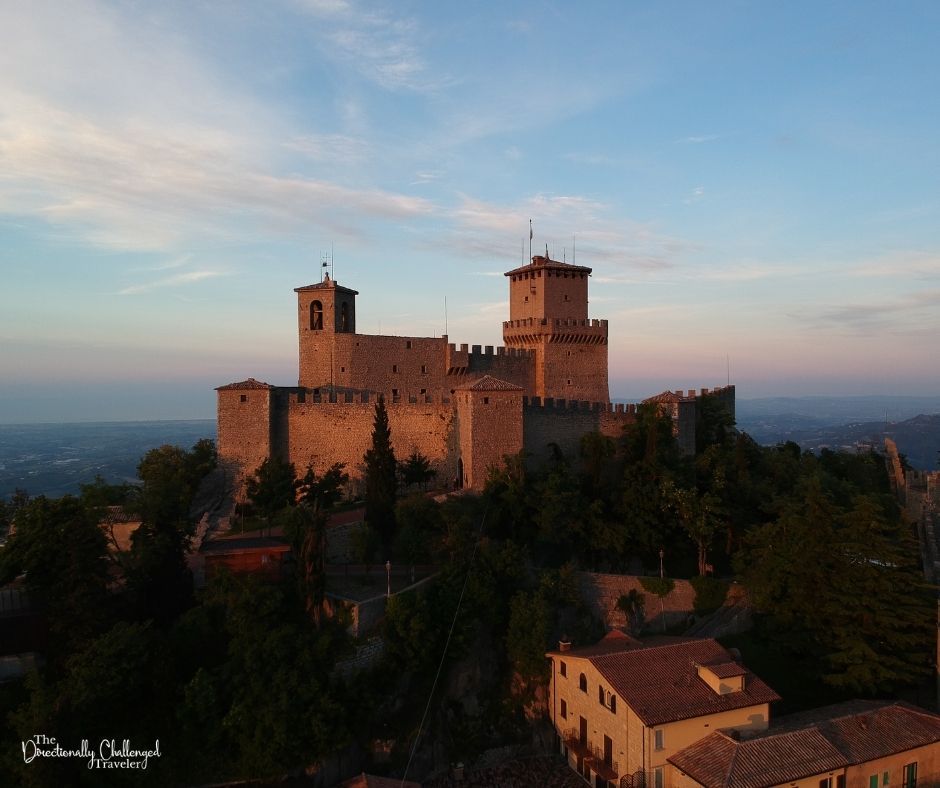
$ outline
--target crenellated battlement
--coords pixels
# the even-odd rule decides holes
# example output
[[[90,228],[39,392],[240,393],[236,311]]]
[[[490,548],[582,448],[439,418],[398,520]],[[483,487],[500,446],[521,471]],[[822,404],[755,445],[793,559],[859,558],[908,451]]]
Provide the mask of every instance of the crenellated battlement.
[[[458,347],[455,343],[448,343],[448,353],[454,358],[460,355],[466,356],[468,360],[474,357],[488,358],[497,357],[506,357],[530,359],[534,357],[534,351],[526,349],[502,346],[485,345],[487,346],[462,344]]]
[[[504,329],[515,328],[533,328],[538,327],[602,329],[606,331],[608,324],[608,320],[590,319],[562,319],[540,318],[528,318],[515,320],[505,321],[502,323]]]
[[[380,395],[384,397],[387,407],[406,405],[449,405],[453,399],[448,395],[438,392],[431,394],[398,396],[390,392],[360,391],[317,389],[294,387],[281,387],[276,390],[276,396],[287,403],[291,410],[308,406],[351,405],[367,405],[374,406]]]
[[[537,410],[572,411],[629,415],[636,415],[638,405],[633,403],[593,402],[555,398],[523,397],[523,408],[530,410]]]

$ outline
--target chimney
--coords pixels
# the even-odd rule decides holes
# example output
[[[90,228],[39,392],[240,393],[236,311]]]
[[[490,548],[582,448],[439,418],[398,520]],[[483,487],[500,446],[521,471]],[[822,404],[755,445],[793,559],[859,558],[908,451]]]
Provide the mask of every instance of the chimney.
[[[562,637],[558,644],[558,650],[561,652],[565,652],[570,651],[571,647],[571,642],[566,635],[562,635]]]

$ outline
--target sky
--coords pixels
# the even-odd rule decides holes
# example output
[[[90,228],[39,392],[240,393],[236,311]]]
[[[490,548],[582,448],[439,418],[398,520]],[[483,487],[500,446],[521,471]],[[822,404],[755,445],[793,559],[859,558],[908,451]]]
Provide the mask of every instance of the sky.
[[[266,2],[0,2],[0,422],[214,417],[214,387],[252,376],[279,385],[297,384],[295,288],[319,280],[321,257],[332,249],[335,279],[356,290],[359,332],[440,337],[446,326],[452,342],[497,345],[508,313],[508,283],[501,274],[523,262],[533,221],[532,251],[592,267],[590,314],[609,321],[611,398],[635,400],[666,390],[736,383],[738,397],[936,393],[940,387],[937,339],[940,326],[940,4],[933,2],[570,2],[368,3],[351,0],[270,0]]]

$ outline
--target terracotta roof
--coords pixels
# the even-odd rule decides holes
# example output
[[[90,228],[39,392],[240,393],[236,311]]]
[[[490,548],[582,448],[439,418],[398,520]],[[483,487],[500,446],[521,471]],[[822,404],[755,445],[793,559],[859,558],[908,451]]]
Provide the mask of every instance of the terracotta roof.
[[[485,375],[473,382],[458,387],[457,390],[470,391],[523,391],[523,388],[515,384],[487,375]]]
[[[531,263],[506,272],[503,276],[509,276],[521,273],[531,272],[535,270],[554,269],[569,270],[577,272],[591,273],[591,268],[553,260],[542,255],[537,255],[532,257]]]
[[[223,553],[265,549],[270,550],[287,551],[291,549],[289,542],[281,538],[238,534],[229,536],[220,537],[204,542],[200,548],[200,552],[207,553]]]
[[[615,629],[609,632],[597,643],[589,646],[548,652],[547,656],[554,656],[578,658],[584,658],[619,652],[629,649],[643,647],[643,643],[639,640],[630,636],[619,630]]]
[[[706,668],[718,678],[728,678],[747,674],[747,669],[740,664],[733,661],[724,661],[708,664],[703,664],[702,667]]]
[[[673,403],[685,400],[690,398],[671,391],[666,391],[643,400],[642,403]]]
[[[818,709],[811,712],[791,715],[779,719],[772,730],[790,730],[795,728],[816,727],[854,764],[940,741],[940,716],[902,702],[852,701]]]
[[[551,651],[546,654],[551,657],[588,660],[610,684],[612,691],[616,692],[647,725],[656,725],[776,701],[781,697],[748,669],[735,663],[728,652],[715,640],[663,636],[639,640],[614,629],[595,645],[564,651]],[[744,675],[744,690],[718,695],[698,675],[699,664],[728,676]]]
[[[298,292],[325,289],[333,289],[355,295],[359,292],[339,285],[335,280],[327,278],[320,282],[296,288],[294,288],[294,292]]]
[[[398,779],[383,777],[363,773],[358,776],[349,779],[339,784],[339,788],[422,788],[420,783]]]
[[[940,716],[901,702],[852,701],[780,718],[769,730],[743,734],[740,742],[722,732],[716,732],[670,757],[670,762],[707,788],[755,788],[793,781],[849,765],[857,765],[916,748],[940,742]]]
[[[738,741],[720,730],[668,757],[668,761],[706,788],[765,788],[827,772],[849,765],[844,756],[818,731],[810,729],[766,738]]]
[[[616,692],[647,725],[654,725],[777,701],[781,697],[753,673],[745,669],[744,690],[718,695],[698,676],[697,665],[732,661],[730,655],[717,641],[705,639],[649,647],[633,648],[617,653],[590,657],[591,662]]]
[[[236,382],[215,388],[217,391],[228,390],[242,390],[265,389],[273,389],[275,387],[265,382],[257,380],[253,378],[248,379],[240,382]]]

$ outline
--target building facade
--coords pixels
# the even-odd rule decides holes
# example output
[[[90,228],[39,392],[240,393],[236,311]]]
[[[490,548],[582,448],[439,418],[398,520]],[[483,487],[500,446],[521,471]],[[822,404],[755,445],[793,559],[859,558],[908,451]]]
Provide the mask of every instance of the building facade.
[[[727,651],[714,640],[655,638],[641,641],[614,630],[596,645],[572,650],[566,643],[547,655],[552,664],[548,711],[558,736],[558,745],[571,767],[597,788],[605,788],[609,785],[647,785],[658,788],[671,785],[668,758],[718,729],[761,730],[769,725],[769,705],[780,697],[758,677],[735,662]]]
[[[357,334],[356,290],[340,285],[327,275],[321,282],[297,288],[298,386],[276,386],[250,378],[218,388],[218,446],[220,458],[242,476],[250,474],[269,456],[289,460],[301,472],[309,466],[320,473],[336,462],[343,462],[354,483],[363,476],[363,455],[370,445],[375,403],[381,395],[386,403],[396,457],[403,457],[417,451],[429,459],[440,484],[481,490],[491,466],[502,464],[502,457],[526,451],[536,463],[556,445],[568,456],[577,456],[581,437],[591,431],[617,438],[634,416],[636,406],[610,403],[608,384],[608,323],[588,316],[588,286],[591,269],[535,255],[530,264],[509,271],[509,320],[503,323],[503,347],[450,344],[448,337],[405,337]],[[677,430],[695,429],[687,399],[675,410]],[[721,395],[733,404],[733,386]]]

